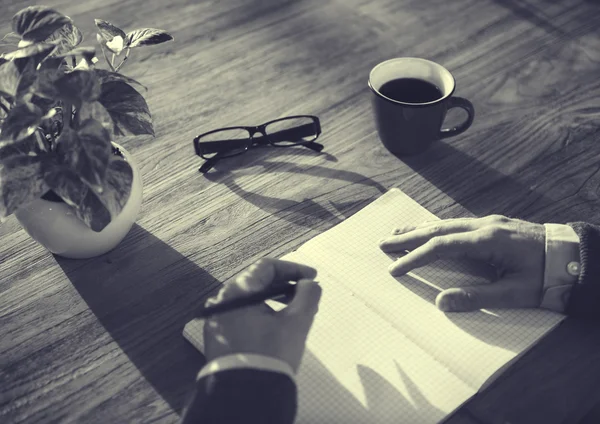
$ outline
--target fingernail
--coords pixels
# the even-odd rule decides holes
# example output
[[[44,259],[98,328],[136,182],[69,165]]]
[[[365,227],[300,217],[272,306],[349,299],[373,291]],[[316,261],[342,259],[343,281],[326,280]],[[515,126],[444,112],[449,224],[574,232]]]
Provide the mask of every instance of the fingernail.
[[[379,238],[378,244],[380,245],[387,241],[387,238],[381,238],[380,240]]]
[[[450,297],[446,297],[442,298],[438,305],[438,308],[444,312],[452,312],[456,310],[456,304],[452,298]]]
[[[415,229],[415,227],[414,226],[406,225],[405,226],[401,226],[393,229],[392,234],[397,235],[401,234],[406,233]]]
[[[388,267],[388,271],[393,275],[397,273],[397,263],[395,262]]]
[[[440,300],[438,304],[439,309],[445,312],[456,312],[471,311],[471,301],[469,292],[462,289],[449,289]]]

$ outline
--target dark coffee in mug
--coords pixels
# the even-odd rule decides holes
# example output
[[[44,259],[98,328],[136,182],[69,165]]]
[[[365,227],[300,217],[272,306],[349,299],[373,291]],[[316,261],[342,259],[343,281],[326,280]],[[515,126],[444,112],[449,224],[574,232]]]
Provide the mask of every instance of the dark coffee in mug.
[[[424,80],[416,78],[397,78],[384,83],[379,90],[383,95],[397,101],[407,103],[428,103],[440,99],[443,95],[441,90],[436,85]]]
[[[455,88],[455,79],[449,71],[437,63],[422,58],[396,58],[380,63],[371,70],[368,83],[373,93],[372,102],[374,116],[379,137],[386,148],[396,156],[405,156],[417,154],[426,150],[437,140],[461,134],[471,126],[474,118],[474,108],[470,101],[453,95]],[[453,128],[442,128],[448,110],[456,107],[464,109],[468,115],[467,119],[461,124]]]

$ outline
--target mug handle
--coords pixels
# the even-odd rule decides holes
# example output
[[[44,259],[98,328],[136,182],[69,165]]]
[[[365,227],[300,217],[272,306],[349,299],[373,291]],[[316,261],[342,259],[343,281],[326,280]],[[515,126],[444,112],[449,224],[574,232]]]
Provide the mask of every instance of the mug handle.
[[[464,98],[458,97],[451,97],[447,100],[449,101],[448,110],[456,107],[464,109],[468,115],[467,119],[462,123],[456,127],[445,129],[440,130],[440,138],[446,138],[461,134],[469,128],[473,122],[475,113],[473,104],[468,100]]]

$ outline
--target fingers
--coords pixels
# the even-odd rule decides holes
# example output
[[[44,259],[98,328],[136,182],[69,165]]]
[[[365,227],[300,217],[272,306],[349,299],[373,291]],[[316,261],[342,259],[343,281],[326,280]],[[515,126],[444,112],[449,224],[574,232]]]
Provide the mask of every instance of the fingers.
[[[253,273],[253,278],[258,278],[263,288],[273,283],[278,283],[290,281],[294,281],[298,282],[302,279],[314,279],[317,274],[317,270],[309,266],[289,261],[280,260],[271,258],[263,258],[250,267],[250,272]]]
[[[318,272],[313,268],[302,264],[270,258],[262,258],[249,267],[246,271],[242,272],[234,281],[226,283],[218,294],[217,301],[221,301],[248,295],[250,293],[258,292],[274,284],[291,281],[298,281],[302,279],[314,279]]]
[[[538,307],[541,300],[542,290],[541,286],[537,288],[527,284],[523,281],[523,277],[509,277],[497,282],[482,285],[448,289],[440,293],[436,299],[436,304],[439,309],[446,312],[466,312],[480,309],[529,308]]]
[[[394,235],[380,241],[380,248],[386,252],[397,252],[407,250],[412,250],[422,245],[434,237],[476,230],[479,226],[474,218],[462,218],[460,219],[438,220],[428,221],[413,227],[404,227],[398,228],[393,231]]]
[[[296,292],[292,300],[284,311],[286,315],[300,314],[308,316],[313,316],[318,312],[318,307],[322,292],[321,286],[316,282],[309,279],[303,279],[296,283]]]
[[[405,274],[416,268],[422,267],[439,259],[453,259],[468,258],[484,260],[489,262],[491,259],[491,253],[485,248],[485,244],[477,230],[468,232],[439,236],[431,239],[397,260],[388,269],[392,275],[397,276]]]

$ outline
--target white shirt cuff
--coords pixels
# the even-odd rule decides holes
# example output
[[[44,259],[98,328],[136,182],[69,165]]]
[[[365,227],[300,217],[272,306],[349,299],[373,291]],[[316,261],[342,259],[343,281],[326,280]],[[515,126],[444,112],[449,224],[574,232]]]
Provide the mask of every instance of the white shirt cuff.
[[[208,375],[221,371],[235,369],[252,369],[282,373],[287,375],[294,381],[294,373],[292,367],[284,361],[275,358],[262,355],[246,353],[234,354],[219,357],[207,363],[200,371],[197,376],[196,381]]]
[[[546,229],[544,286],[540,307],[564,313],[572,287],[578,280],[580,269],[579,238],[573,229],[569,225],[548,223],[544,225]]]

